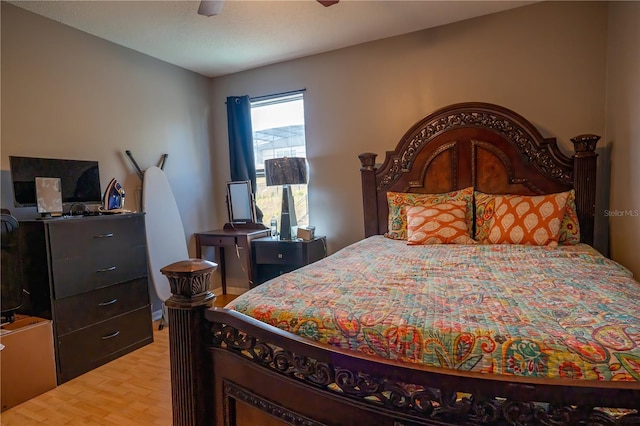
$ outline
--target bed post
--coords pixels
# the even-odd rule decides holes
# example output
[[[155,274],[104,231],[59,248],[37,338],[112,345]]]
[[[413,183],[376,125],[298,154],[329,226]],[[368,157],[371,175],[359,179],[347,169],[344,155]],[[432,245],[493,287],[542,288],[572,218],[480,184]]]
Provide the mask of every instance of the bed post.
[[[576,205],[580,227],[581,241],[593,246],[594,234],[595,208],[596,178],[597,155],[595,152],[595,148],[600,137],[592,134],[583,134],[570,139],[574,143],[575,154],[573,157],[574,163],[573,176],[575,195],[576,193]]]
[[[204,312],[213,302],[215,296],[210,291],[210,277],[217,267],[215,263],[198,259],[190,259],[168,265],[160,270],[168,278],[172,295],[165,303],[168,309],[173,423],[174,426],[192,426],[205,424],[208,419],[215,419],[215,413],[207,411],[215,409],[211,403],[213,396],[206,393],[212,391],[211,378],[212,364],[206,358],[205,346],[203,340],[205,339]]]
[[[376,170],[375,161],[377,154],[373,153],[363,153],[358,156],[361,162],[361,172],[363,196],[363,207],[365,230],[365,238],[370,236],[379,234],[378,223],[378,217],[377,194],[375,175]]]

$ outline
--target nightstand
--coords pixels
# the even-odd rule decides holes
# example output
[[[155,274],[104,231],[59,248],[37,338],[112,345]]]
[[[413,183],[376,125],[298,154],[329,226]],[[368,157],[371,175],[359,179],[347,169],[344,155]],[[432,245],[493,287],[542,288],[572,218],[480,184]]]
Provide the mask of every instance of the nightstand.
[[[254,267],[253,268],[254,275],[253,280],[254,286],[261,284],[273,278],[314,262],[323,258],[327,255],[326,242],[326,237],[317,237],[312,240],[281,240],[270,237],[266,237],[252,240],[252,246]]]

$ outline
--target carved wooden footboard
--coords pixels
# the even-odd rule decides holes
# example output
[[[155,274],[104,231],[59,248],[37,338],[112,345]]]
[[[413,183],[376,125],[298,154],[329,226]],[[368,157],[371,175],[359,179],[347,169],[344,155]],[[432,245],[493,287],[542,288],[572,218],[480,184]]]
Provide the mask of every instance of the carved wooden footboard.
[[[586,383],[578,380],[567,381],[486,375],[410,365],[366,356],[306,340],[230,310],[208,307],[213,299],[207,284],[216,264],[199,260],[190,260],[167,266],[162,271],[169,278],[174,296],[168,301],[172,383],[173,425],[270,425],[283,424],[306,425],[379,425],[472,424],[476,425],[525,424],[563,425],[568,424],[640,424],[640,416],[633,412],[617,417],[595,407],[603,406],[640,409],[640,387],[637,382]]]

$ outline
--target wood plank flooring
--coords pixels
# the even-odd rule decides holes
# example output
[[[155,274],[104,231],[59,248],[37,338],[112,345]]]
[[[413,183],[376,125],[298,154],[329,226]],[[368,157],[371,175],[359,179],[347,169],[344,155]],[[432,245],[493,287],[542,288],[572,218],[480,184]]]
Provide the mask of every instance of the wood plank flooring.
[[[154,342],[72,380],[0,414],[0,425],[6,426],[53,425],[146,425],[170,426],[172,417],[171,406],[170,373],[168,327],[160,331],[154,323]],[[215,306],[224,306],[236,296],[230,295],[216,297]]]

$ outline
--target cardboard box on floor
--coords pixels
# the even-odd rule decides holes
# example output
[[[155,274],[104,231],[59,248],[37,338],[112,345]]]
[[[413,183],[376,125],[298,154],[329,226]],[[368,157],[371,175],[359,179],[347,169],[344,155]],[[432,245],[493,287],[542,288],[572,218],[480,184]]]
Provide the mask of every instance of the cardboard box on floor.
[[[16,320],[12,323],[2,325],[0,333],[0,379],[1,385],[0,389],[1,411],[8,409],[56,387],[56,371],[53,345],[52,324],[50,320],[34,317],[16,315]]]

